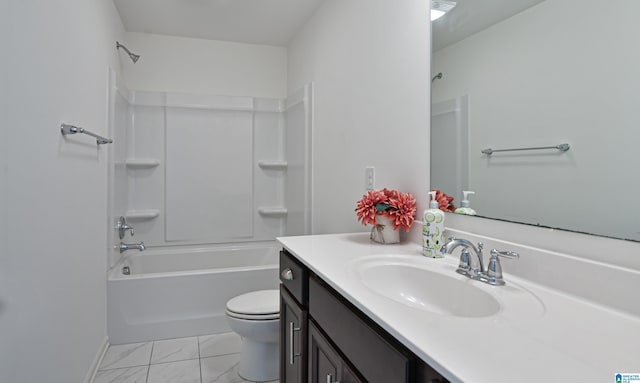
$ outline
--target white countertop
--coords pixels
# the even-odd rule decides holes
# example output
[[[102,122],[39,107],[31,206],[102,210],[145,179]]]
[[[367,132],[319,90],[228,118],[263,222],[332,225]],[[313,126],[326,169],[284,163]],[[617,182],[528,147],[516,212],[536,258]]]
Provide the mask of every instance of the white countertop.
[[[467,282],[480,284],[479,288],[492,294],[504,306],[499,313],[488,317],[468,318],[439,315],[404,305],[370,290],[360,281],[355,265],[368,257],[393,254],[415,256],[415,264],[436,270],[450,269],[453,278],[468,279],[455,273],[458,257],[450,256],[444,259],[432,259],[421,256],[421,247],[414,243],[383,245],[370,242],[368,233],[358,233],[277,238],[279,242],[314,272],[413,352],[452,382],[599,382],[615,382],[615,373],[640,373],[640,319],[530,282],[505,273],[506,286],[495,287],[471,280]],[[614,283],[617,281],[593,281],[593,283]],[[522,300],[513,297],[520,292]]]

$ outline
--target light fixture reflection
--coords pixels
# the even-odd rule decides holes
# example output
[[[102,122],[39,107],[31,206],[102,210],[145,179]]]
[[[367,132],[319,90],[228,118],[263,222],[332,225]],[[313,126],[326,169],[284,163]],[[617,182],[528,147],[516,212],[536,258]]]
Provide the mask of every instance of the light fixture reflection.
[[[437,20],[455,7],[457,3],[455,1],[443,0],[431,0],[431,21]]]

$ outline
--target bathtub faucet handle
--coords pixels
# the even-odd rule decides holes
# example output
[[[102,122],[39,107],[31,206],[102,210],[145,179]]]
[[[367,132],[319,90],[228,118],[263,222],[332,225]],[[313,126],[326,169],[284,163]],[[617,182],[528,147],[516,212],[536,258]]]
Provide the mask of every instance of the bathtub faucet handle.
[[[133,226],[127,224],[126,220],[124,216],[120,216],[116,224],[116,229],[118,233],[120,239],[124,239],[126,230],[130,230],[131,237],[132,236],[134,236],[134,230]]]

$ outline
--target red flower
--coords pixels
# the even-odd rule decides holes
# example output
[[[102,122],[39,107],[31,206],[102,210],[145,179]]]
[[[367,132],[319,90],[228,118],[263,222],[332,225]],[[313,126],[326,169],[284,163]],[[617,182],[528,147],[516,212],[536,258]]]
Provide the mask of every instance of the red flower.
[[[388,200],[383,191],[377,190],[367,192],[359,202],[358,200],[356,211],[358,218],[365,226],[370,223],[376,225],[376,215],[378,214],[376,204],[384,203]]]
[[[386,211],[387,215],[392,221],[394,226],[394,230],[398,230],[400,227],[406,232],[408,232],[414,221],[414,217],[416,213],[416,201],[410,193],[405,194],[397,193],[395,198],[391,198],[389,201],[390,208]]]
[[[410,193],[404,194],[395,190],[391,190],[386,189],[367,192],[357,204],[356,213],[359,221],[366,225],[370,223],[377,226],[376,215],[385,215],[393,222],[394,230],[401,228],[407,231],[412,226],[416,212],[416,202]]]
[[[441,190],[433,189],[436,193],[436,201],[437,201],[439,205],[439,209],[444,211],[451,212],[455,212],[456,208],[454,204],[453,203],[454,197],[452,197],[440,191]]]

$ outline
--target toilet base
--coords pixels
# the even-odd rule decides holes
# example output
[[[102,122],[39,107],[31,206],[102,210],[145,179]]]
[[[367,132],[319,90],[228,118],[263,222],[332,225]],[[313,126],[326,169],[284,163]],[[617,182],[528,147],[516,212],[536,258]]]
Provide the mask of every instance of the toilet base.
[[[243,379],[256,382],[263,382],[277,380],[279,377],[279,342],[259,342],[253,341],[247,338],[243,338],[239,367],[239,374]]]

